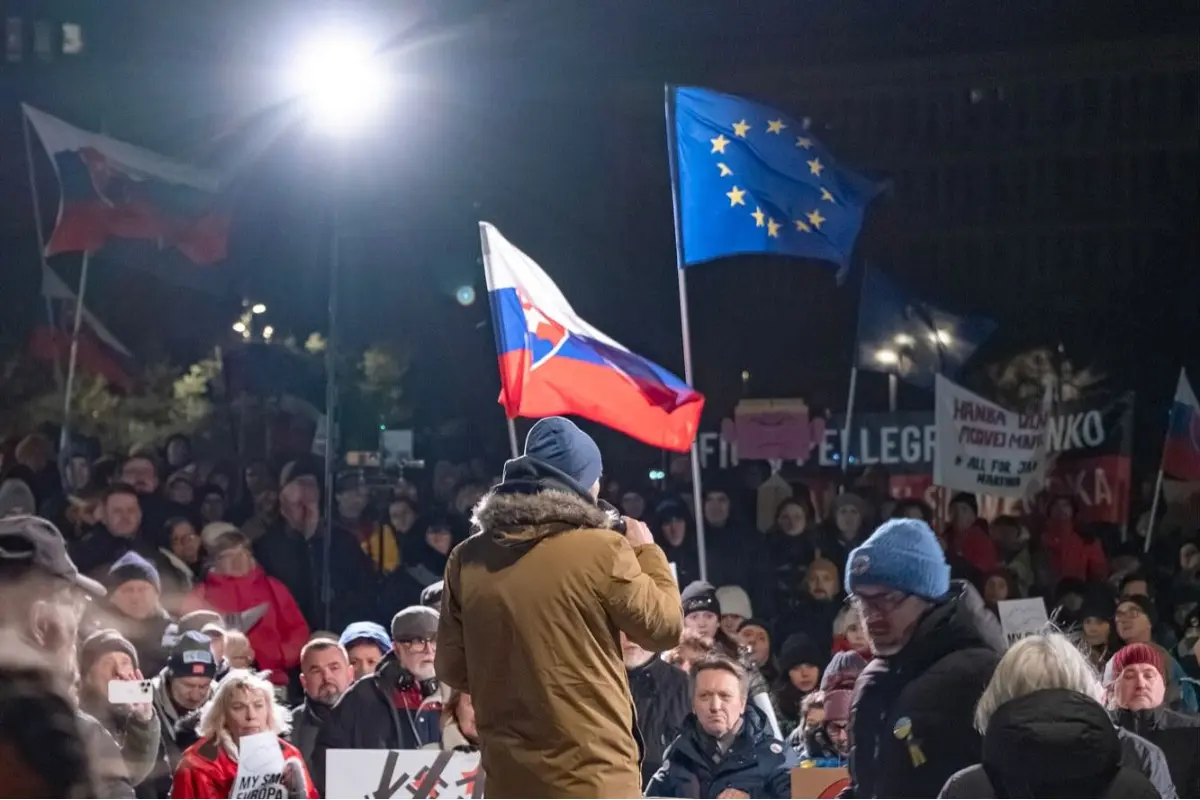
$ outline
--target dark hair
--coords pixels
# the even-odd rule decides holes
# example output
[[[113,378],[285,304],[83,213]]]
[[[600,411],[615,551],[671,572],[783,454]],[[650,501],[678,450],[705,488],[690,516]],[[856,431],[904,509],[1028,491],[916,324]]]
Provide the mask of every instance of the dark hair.
[[[792,505],[799,507],[804,511],[807,520],[810,524],[815,521],[815,515],[814,508],[811,501],[807,495],[793,496],[786,498],[777,505],[773,517],[773,521],[777,521],[780,514],[785,507]]]
[[[218,495],[224,500],[226,496],[226,492],[218,485],[214,483],[205,483],[197,492],[197,497],[202,499],[213,494]]]
[[[175,516],[168,519],[163,525],[162,531],[168,544],[171,536],[175,527],[181,524],[188,524],[192,526],[194,531],[199,533],[195,525],[192,520],[184,516]]]
[[[135,488],[129,484],[121,482],[117,482],[110,485],[104,492],[104,502],[107,502],[110,497],[123,494],[133,496],[135,499],[139,497]]]
[[[917,509],[921,515],[921,519],[930,524],[932,523],[933,513],[931,507],[921,499],[917,498],[904,498],[896,501],[891,514],[892,520],[909,516],[905,512],[909,509]]]
[[[992,527],[999,526],[1003,526],[1017,528],[1018,530],[1023,526],[1017,517],[1010,515],[1000,515],[995,518],[991,524]]]
[[[1150,578],[1146,573],[1139,571],[1135,571],[1125,576],[1121,581],[1119,587],[1119,594],[1123,593],[1127,585],[1132,582],[1144,582],[1147,587],[1147,594],[1152,600],[1154,597],[1154,585]]]

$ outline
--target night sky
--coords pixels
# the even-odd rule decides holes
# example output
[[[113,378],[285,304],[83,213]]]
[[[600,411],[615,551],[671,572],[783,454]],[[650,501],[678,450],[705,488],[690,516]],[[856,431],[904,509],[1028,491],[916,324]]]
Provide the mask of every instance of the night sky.
[[[195,160],[238,164],[232,258],[226,266],[241,289],[225,299],[197,298],[150,281],[130,282],[118,265],[102,264],[89,307],[142,354],[187,362],[226,336],[241,296],[268,303],[275,328],[300,338],[325,326],[329,202],[341,175],[344,335],[349,343],[412,340],[418,354],[411,389],[421,405],[446,414],[466,414],[502,438],[491,330],[484,301],[464,310],[453,301],[455,287],[470,282],[484,298],[476,220],[487,218],[547,269],[584,317],[630,347],[682,373],[670,203],[662,123],[628,132],[629,103],[661,103],[661,83],[718,83],[731,65],[787,68],[1096,41],[1198,29],[1199,1],[974,3],[932,0],[905,3],[670,0],[413,0],[371,3],[255,2],[41,1],[38,14],[84,23],[89,55],[75,64],[0,66],[0,244],[4,245],[2,347],[12,349],[38,314],[36,251],[18,109],[23,100],[78,125]],[[751,375],[784,360],[796,362],[794,385],[770,378],[749,388],[753,395],[804,394],[818,404],[842,404],[853,335],[855,298],[834,285],[831,270],[793,263],[794,275],[702,276],[695,281],[696,292],[719,293],[723,306],[747,305],[762,295],[764,282],[780,281],[777,292],[803,292],[823,309],[821,319],[795,319],[793,336],[756,336],[754,330],[722,331],[712,298],[696,300],[698,337],[736,336]],[[280,128],[280,76],[300,44],[335,14],[387,41],[398,70],[395,96],[368,133],[338,146],[295,125]],[[616,146],[645,148],[638,164],[662,165],[661,191],[623,197]],[[724,361],[707,372],[699,349],[699,390],[719,395],[725,414],[740,389],[740,372]],[[1019,286],[972,287],[956,280],[953,301],[989,313],[989,297],[1022,291]],[[628,242],[623,225],[631,208],[658,222],[653,239]],[[52,220],[56,187],[39,152],[44,214]],[[1161,325],[1164,342],[1197,326],[1182,320]],[[62,256],[56,265],[67,280],[74,280],[76,256]],[[804,342],[820,341],[821,358],[804,352]],[[1165,369],[1158,392],[1174,379]],[[269,133],[265,149],[251,145]]]

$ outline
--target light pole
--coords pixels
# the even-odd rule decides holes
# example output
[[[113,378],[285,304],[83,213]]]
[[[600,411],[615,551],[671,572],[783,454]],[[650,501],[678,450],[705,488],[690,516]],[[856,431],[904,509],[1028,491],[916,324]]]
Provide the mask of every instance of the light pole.
[[[304,103],[314,129],[342,140],[362,129],[370,115],[378,110],[389,88],[389,77],[372,44],[351,32],[333,30],[324,32],[303,50],[294,70],[295,92]],[[330,196],[330,219],[328,313],[329,332],[325,354],[326,375],[324,477],[324,509],[325,523],[320,594],[326,630],[331,627],[331,606],[330,559],[334,512],[334,476],[338,395],[336,371],[340,340],[337,321],[340,274],[340,192],[343,176],[343,149],[340,141],[334,143],[333,172]]]

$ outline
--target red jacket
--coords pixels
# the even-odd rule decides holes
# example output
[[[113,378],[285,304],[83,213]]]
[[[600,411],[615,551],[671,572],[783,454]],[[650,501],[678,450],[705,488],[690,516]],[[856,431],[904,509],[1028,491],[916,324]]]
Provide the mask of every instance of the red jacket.
[[[1108,566],[1102,546],[1098,540],[1086,541],[1080,536],[1072,522],[1067,521],[1049,520],[1043,534],[1042,543],[1050,558],[1055,573],[1060,581],[1068,578],[1086,581],[1105,581],[1109,574]]]
[[[995,545],[988,533],[977,522],[962,531],[948,530],[949,546],[960,556],[981,573],[987,575],[995,571],[999,565],[999,556]]]
[[[170,798],[226,798],[231,797],[238,770],[238,762],[227,749],[211,738],[204,738],[186,750],[174,775]],[[294,797],[318,798],[318,794],[305,765],[300,751],[280,738],[279,742],[285,761],[295,760],[299,766],[290,768],[302,770],[305,784],[305,794],[289,795]]]
[[[255,660],[260,669],[271,670],[271,681],[276,684],[285,686],[288,682],[286,671],[299,666],[301,648],[308,640],[310,633],[307,623],[290,592],[281,582],[265,574],[257,565],[248,575],[238,578],[209,572],[203,583],[194,588],[185,600],[183,608],[184,613],[201,608],[210,609],[225,615],[243,613],[263,604],[267,606],[266,613],[245,632],[255,653]]]

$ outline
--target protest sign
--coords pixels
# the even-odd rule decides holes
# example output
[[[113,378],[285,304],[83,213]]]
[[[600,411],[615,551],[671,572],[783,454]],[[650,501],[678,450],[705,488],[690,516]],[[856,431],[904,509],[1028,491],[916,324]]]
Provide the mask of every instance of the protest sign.
[[[849,783],[848,769],[841,767],[817,767],[809,768],[797,767],[791,771],[791,798],[835,798]]]
[[[246,799],[287,798],[288,794],[283,783],[284,760],[278,737],[270,731],[241,737],[238,743],[238,771],[231,797]]]
[[[332,750],[327,752],[327,797],[406,798],[480,798],[484,796],[484,778],[478,753],[429,750]]]
[[[952,490],[1012,497],[1031,497],[1044,487],[1047,444],[1047,416],[1043,413],[1023,414],[1006,410],[938,375],[936,380],[935,401],[936,446],[934,453],[934,482]]]
[[[1001,601],[997,602],[997,610],[1003,632],[1009,645],[1025,636],[1041,632],[1044,630],[1049,621],[1043,599],[1039,597],[1027,598]]]

